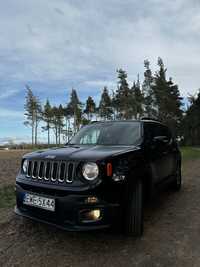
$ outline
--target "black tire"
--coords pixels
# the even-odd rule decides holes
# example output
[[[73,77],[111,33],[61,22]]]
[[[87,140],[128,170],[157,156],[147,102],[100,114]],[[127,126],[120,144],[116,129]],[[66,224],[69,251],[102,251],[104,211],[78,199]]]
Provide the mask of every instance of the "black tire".
[[[180,191],[182,186],[182,176],[181,169],[181,165],[179,164],[176,171],[175,178],[173,182],[172,187],[175,191]]]
[[[130,236],[140,237],[143,233],[143,183],[141,179],[138,179],[134,184],[129,187],[127,194],[127,203],[124,204],[127,206],[126,213],[125,229],[125,233]]]

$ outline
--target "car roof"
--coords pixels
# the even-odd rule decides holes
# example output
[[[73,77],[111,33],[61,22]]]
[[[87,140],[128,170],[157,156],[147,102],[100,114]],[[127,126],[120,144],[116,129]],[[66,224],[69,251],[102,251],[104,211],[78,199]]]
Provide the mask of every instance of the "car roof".
[[[93,121],[89,124],[107,123],[111,123],[112,121],[112,123],[125,122],[123,123],[128,122],[151,122],[155,123],[162,124],[161,122],[153,119],[148,119],[144,118],[146,119],[131,120],[118,120],[102,121]]]
[[[88,126],[94,124],[100,124],[113,123],[117,123],[121,122],[119,123],[124,122],[122,123],[129,122],[135,122],[139,123],[144,124],[152,123],[156,125],[161,125],[168,128],[166,125],[161,122],[157,120],[153,119],[143,118],[145,119],[131,120],[118,120],[102,121],[93,121],[89,124],[88,125]]]

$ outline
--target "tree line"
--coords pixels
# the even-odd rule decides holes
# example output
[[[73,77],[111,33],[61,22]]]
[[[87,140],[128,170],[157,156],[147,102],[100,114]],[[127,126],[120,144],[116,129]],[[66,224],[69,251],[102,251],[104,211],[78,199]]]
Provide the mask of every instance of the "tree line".
[[[184,138],[183,142],[185,145],[189,145],[198,146],[200,145],[200,90],[198,90],[197,94],[194,96],[189,96],[189,100],[190,104],[185,113],[182,121],[181,128],[181,134]]]
[[[199,103],[196,98],[191,100],[191,105],[185,115],[182,108],[182,98],[179,91],[178,85],[173,82],[172,78],[167,78],[167,69],[164,64],[162,59],[158,58],[157,64],[158,70],[153,74],[151,69],[149,60],[144,60],[144,76],[143,81],[140,81],[139,74],[136,81],[133,81],[131,85],[126,71],[122,69],[117,69],[117,88],[111,91],[105,86],[102,91],[99,103],[95,102],[92,96],[88,96],[86,103],[81,102],[78,96],[77,91],[73,88],[71,92],[69,101],[64,105],[52,106],[48,98],[43,106],[40,99],[34,95],[32,90],[29,86],[25,86],[27,90],[25,104],[25,125],[31,127],[32,133],[32,145],[37,145],[38,141],[38,127],[41,125],[42,130],[46,132],[48,145],[52,142],[51,137],[53,132],[55,139],[56,145],[60,145],[63,141],[67,142],[82,126],[88,124],[93,120],[116,120],[139,119],[143,117],[148,117],[156,119],[168,125],[172,130],[175,135],[182,134],[186,126],[184,126],[190,119],[191,113],[197,112],[195,106],[199,107]],[[198,136],[197,132],[188,130],[188,135],[194,134]]]

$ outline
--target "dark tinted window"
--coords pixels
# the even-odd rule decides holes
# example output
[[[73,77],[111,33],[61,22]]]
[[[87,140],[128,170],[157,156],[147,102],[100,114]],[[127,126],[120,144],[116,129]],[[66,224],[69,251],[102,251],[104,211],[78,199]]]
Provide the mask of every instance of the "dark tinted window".
[[[161,124],[157,123],[153,123],[149,122],[150,123],[146,122],[144,126],[144,130],[145,138],[149,139],[147,140],[152,140],[154,137],[159,136],[167,136],[169,140],[170,139],[172,138],[171,133],[169,129],[165,126]]]
[[[157,124],[159,125],[155,125],[155,136],[167,136],[168,134],[167,128],[165,126],[161,125]]]

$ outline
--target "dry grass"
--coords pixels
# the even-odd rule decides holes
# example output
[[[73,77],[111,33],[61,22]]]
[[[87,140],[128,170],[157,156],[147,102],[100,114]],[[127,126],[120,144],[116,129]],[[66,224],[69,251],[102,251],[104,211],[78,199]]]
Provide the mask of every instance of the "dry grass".
[[[19,171],[22,155],[28,152],[27,151],[17,150],[11,150],[9,151],[0,151],[0,188],[4,187],[5,186],[14,185],[16,176],[18,171]]]

